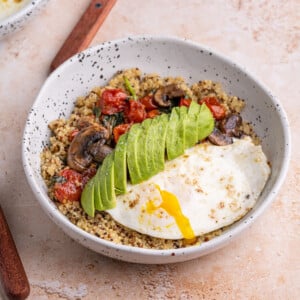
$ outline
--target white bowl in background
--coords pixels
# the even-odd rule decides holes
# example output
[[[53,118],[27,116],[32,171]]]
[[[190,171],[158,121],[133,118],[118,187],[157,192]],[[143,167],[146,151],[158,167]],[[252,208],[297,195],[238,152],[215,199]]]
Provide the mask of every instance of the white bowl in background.
[[[24,131],[23,146],[23,164],[28,181],[38,201],[51,219],[72,238],[81,244],[97,252],[110,257],[131,262],[154,264],[180,262],[196,258],[221,248],[246,229],[267,207],[276,196],[286,175],[290,158],[290,131],[286,115],[281,105],[263,85],[243,68],[221,55],[207,48],[190,41],[174,37],[137,36],[103,43],[76,55],[63,64],[49,76],[36,99],[29,114]],[[95,86],[105,85],[117,70],[137,67],[146,73],[154,72],[164,76],[183,76],[189,84],[199,80],[210,79],[221,83],[226,92],[246,100],[246,107],[242,114],[243,118],[251,122],[256,132],[262,140],[262,147],[272,166],[272,174],[255,206],[247,215],[224,231],[221,235],[198,246],[169,250],[142,249],[135,247],[119,245],[99,238],[84,231],[71,223],[57,208],[47,195],[47,188],[40,174],[40,153],[49,140],[50,132],[48,128],[48,123],[57,118],[69,115],[73,109],[76,98],[86,94]]]
[[[48,0],[23,0],[25,4],[21,6],[10,14],[5,15],[7,14],[5,12],[1,12],[0,15],[0,39],[22,28],[23,28],[27,21],[29,21],[31,18],[33,16],[39,11]]]

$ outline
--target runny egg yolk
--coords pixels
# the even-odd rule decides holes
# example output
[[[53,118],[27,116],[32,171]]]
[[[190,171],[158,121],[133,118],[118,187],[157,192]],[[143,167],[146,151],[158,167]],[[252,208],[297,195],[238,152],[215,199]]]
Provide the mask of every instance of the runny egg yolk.
[[[159,191],[162,198],[162,200],[160,204],[159,205],[155,205],[154,201],[150,200],[147,204],[147,211],[148,213],[152,213],[156,210],[160,208],[164,209],[166,212],[174,218],[177,225],[182,234],[185,239],[191,239],[195,238],[195,235],[191,226],[189,220],[186,216],[184,216],[181,209],[180,204],[176,196],[168,191],[163,190],[162,191],[158,185],[155,185],[156,187]]]

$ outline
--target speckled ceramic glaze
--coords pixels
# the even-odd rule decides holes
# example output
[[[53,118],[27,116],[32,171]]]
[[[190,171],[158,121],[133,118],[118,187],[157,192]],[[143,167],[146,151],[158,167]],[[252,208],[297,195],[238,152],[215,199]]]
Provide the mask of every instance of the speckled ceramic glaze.
[[[51,219],[71,237],[83,245],[99,253],[118,259],[132,262],[153,264],[186,261],[209,253],[225,245],[242,232],[264,211],[277,194],[286,174],[290,155],[290,137],[288,121],[280,104],[268,90],[245,70],[222,56],[209,49],[192,42],[172,37],[132,37],[101,44],[73,57],[56,70],[47,80],[41,90],[29,114],[24,132],[23,149],[23,162],[28,181],[37,199]],[[220,236],[199,246],[195,246],[173,250],[149,250],[119,245],[100,239],[78,228],[59,212],[55,205],[47,196],[47,189],[40,174],[40,153],[49,140],[50,132],[47,126],[49,122],[57,118],[66,117],[70,114],[77,97],[87,94],[94,86],[105,85],[117,70],[138,67],[145,73],[155,72],[163,76],[182,76],[190,83],[205,79],[219,81],[227,92],[245,99],[247,105],[242,115],[245,120],[251,121],[257,133],[261,138],[263,149],[272,165],[272,174],[255,207],[242,219],[233,225]]]
[[[18,10],[14,13],[6,18],[2,20],[0,20],[0,39],[18,30],[22,29],[26,22],[34,15],[39,11],[48,0],[32,0],[22,8]]]

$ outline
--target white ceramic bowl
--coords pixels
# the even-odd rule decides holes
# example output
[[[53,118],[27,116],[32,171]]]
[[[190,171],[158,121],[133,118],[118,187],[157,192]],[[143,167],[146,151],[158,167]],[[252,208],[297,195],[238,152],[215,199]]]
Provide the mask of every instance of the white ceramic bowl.
[[[0,39],[24,27],[24,26],[29,19],[39,11],[48,0],[27,0],[21,8],[15,11],[11,14],[6,16],[5,18],[1,18],[1,13],[0,16]]]
[[[286,174],[290,157],[290,137],[288,121],[280,104],[262,84],[242,68],[221,55],[190,41],[180,39],[172,37],[132,37],[105,43],[89,49],[71,58],[48,77],[30,111],[24,132],[23,147],[23,162],[28,181],[37,199],[51,219],[72,238],[88,248],[110,257],[131,262],[156,264],[161,263],[171,263],[189,260],[209,253],[225,245],[250,225],[266,208],[277,194]],[[200,245],[174,250],[151,250],[119,245],[103,240],[84,231],[74,225],[64,216],[58,210],[47,194],[47,189],[40,174],[40,153],[49,139],[48,123],[56,118],[69,115],[77,97],[88,93],[92,87],[106,84],[108,79],[118,70],[132,67],[138,67],[145,73],[156,72],[162,76],[177,75],[183,76],[190,83],[205,79],[209,79],[221,82],[225,90],[246,100],[247,105],[242,115],[245,120],[251,121],[257,133],[261,138],[263,148],[272,165],[272,174],[262,194],[254,208],[246,216],[226,230],[222,235]]]

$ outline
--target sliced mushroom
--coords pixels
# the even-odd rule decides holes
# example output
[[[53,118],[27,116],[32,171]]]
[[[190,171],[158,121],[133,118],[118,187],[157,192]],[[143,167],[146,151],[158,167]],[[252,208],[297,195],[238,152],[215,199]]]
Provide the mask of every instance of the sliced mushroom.
[[[91,126],[95,124],[95,117],[93,116],[84,116],[80,118],[77,123],[77,127],[80,131],[81,130],[87,127]]]
[[[170,107],[172,104],[171,99],[184,97],[186,93],[175,84],[170,84],[159,88],[154,94],[154,103],[161,107]]]
[[[220,146],[223,146],[234,143],[233,142],[233,138],[221,132],[218,128],[214,128],[213,132],[208,136],[208,139],[212,144]]]
[[[111,153],[113,150],[110,146],[106,145],[103,145],[100,141],[94,144],[90,147],[89,152],[93,157],[93,159],[97,162],[101,163],[107,155]]]
[[[75,136],[71,143],[68,151],[67,162],[69,167],[80,172],[84,171],[89,167],[93,160],[93,155],[89,152],[92,144],[96,143],[100,143],[105,144],[109,137],[109,133],[105,127],[96,124],[91,126],[90,126],[83,129]]]
[[[225,119],[222,120],[220,124],[220,128],[222,132],[229,136],[240,137],[241,137],[242,133],[242,132],[240,129],[240,127],[242,123],[242,119],[240,115],[236,114],[231,114],[230,116]]]

